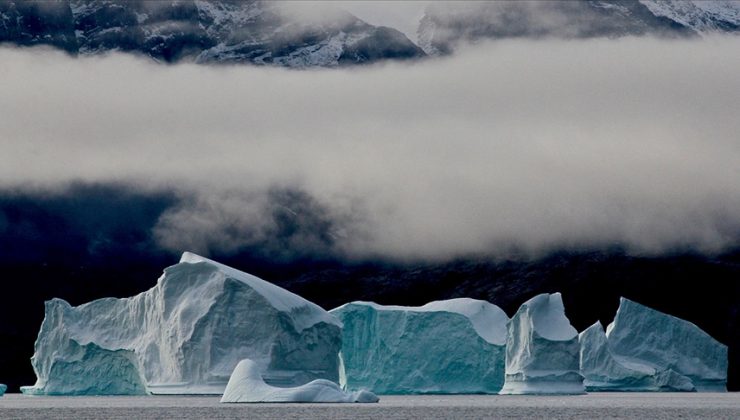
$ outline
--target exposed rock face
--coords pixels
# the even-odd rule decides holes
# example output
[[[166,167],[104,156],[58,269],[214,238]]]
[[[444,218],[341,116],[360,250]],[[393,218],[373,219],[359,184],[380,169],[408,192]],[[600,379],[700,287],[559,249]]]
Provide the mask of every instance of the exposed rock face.
[[[155,287],[134,297],[121,299],[106,298],[75,307],[60,299],[47,302],[45,318],[35,346],[32,363],[38,379],[34,387],[23,387],[23,393],[72,395],[83,394],[138,394],[143,392],[185,394],[221,394],[236,364],[245,357],[257,364],[267,382],[285,385],[298,385],[320,378],[338,382],[341,327],[335,318],[311,302],[258,278],[190,253],[185,253],[179,264],[167,268]]]
[[[290,4],[265,1],[194,0],[167,1],[141,0],[100,0],[22,1],[0,0],[0,41],[18,45],[49,45],[74,54],[92,54],[114,51],[138,53],[166,62],[188,61],[202,63],[244,63],[293,67],[333,66],[368,63],[388,59],[411,59],[424,56],[423,51],[395,29],[370,25],[350,14],[330,6]]]
[[[330,311],[343,322],[343,342],[342,355],[345,375],[340,382],[349,389],[369,389],[381,394],[408,394],[431,393],[447,394],[464,393],[497,393],[503,384],[507,316],[501,309],[489,302],[465,298],[431,302],[419,307],[385,306],[367,302],[352,302]]]
[[[561,294],[555,293],[538,295],[523,304],[509,322],[506,346],[506,369],[505,382],[500,394],[584,394],[583,378],[580,373],[578,333],[570,324],[565,314]]]

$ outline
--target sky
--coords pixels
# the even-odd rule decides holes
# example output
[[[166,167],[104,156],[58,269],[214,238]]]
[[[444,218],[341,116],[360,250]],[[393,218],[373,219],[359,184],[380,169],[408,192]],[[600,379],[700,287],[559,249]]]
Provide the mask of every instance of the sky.
[[[644,39],[564,41],[505,41],[468,47],[452,57],[348,69],[294,71],[276,68],[188,65],[164,66],[126,55],[71,58],[50,50],[1,48],[0,92],[0,188],[53,193],[74,182],[117,183],[138,191],[173,191],[184,199],[163,214],[152,231],[160,245],[172,251],[229,252],[257,242],[267,234],[276,191],[298,191],[326,221],[338,253],[352,258],[441,259],[470,254],[542,253],[555,249],[624,247],[635,254],[656,255],[678,249],[714,253],[738,244],[740,237],[740,91],[737,87],[740,39],[719,37],[699,40],[667,41]]]

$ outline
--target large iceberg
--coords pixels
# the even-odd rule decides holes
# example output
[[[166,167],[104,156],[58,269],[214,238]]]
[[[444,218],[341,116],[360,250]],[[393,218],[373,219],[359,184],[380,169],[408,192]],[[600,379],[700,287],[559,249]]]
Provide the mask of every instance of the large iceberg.
[[[581,371],[587,391],[593,392],[602,391],[692,391],[696,390],[690,379],[670,369],[660,370],[642,363],[621,361],[613,355],[609,347],[607,337],[601,323],[597,322],[579,334],[579,340],[581,345],[580,360]]]
[[[121,299],[104,298],[74,308],[60,298],[47,302],[45,317],[36,343],[32,364],[37,376],[36,385],[21,389],[26,394],[138,394],[146,392],[158,394],[222,394],[234,368],[241,359],[249,358],[258,366],[267,382],[286,386],[303,384],[321,378],[338,382],[341,341],[341,323],[318,306],[294,294],[258,278],[191,253],[184,253],[179,264],[166,268],[155,287],[134,297]]]
[[[486,301],[461,298],[432,302],[420,307],[385,306],[367,302],[352,302],[330,311],[343,322],[343,345],[341,353],[344,371],[339,383],[347,389],[370,389],[380,394],[451,393],[497,393],[503,384],[507,316],[500,308]]]
[[[508,323],[506,350],[506,369],[505,382],[500,394],[581,394],[585,392],[579,365],[579,352],[580,348],[577,331],[571,325],[564,312],[564,307],[560,293],[538,295],[524,303]]]
[[[647,307],[622,297],[614,320],[607,328],[606,334],[609,348],[615,359],[627,366],[646,366],[659,372],[672,371],[689,379],[697,391],[726,391],[726,386],[728,359],[727,347],[710,336],[692,323]]]
[[[246,359],[239,362],[233,372],[224,392],[221,403],[292,402],[345,403],[359,402],[364,403],[373,403],[379,400],[374,393],[363,390],[356,392],[345,392],[334,382],[323,379],[314,380],[306,384],[293,387],[277,387],[266,384],[263,379],[259,365],[252,360]]]

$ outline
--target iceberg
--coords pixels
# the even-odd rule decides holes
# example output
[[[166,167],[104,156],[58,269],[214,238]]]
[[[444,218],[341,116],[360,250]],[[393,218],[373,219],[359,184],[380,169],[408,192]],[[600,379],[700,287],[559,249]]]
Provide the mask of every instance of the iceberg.
[[[380,401],[374,393],[363,390],[356,392],[344,392],[339,385],[331,381],[323,379],[314,380],[306,384],[294,387],[277,387],[266,384],[262,377],[259,363],[246,359],[239,362],[231,376],[224,392],[221,402],[228,403],[290,402],[337,403],[372,403]]]
[[[637,391],[641,392],[654,391],[697,391],[689,378],[670,369],[660,370],[642,363],[621,361],[614,356],[609,347],[606,335],[601,323],[597,322],[579,334],[579,340],[581,345],[580,358],[581,373],[584,377],[584,384],[588,392],[619,391]]]
[[[232,372],[239,361],[249,357],[259,368],[267,383],[289,386],[304,384],[315,379],[338,380],[341,342],[341,323],[322,308],[286,290],[253,276],[199,256],[185,252],[178,264],[167,268],[152,289],[130,298],[104,298],[74,308],[62,299],[54,299],[46,303],[45,317],[36,342],[32,364],[37,377],[36,385],[21,388],[27,394],[85,395],[96,394],[222,394]]]
[[[585,391],[579,365],[579,354],[580,348],[577,331],[571,325],[564,312],[564,307],[560,293],[538,295],[524,303],[508,323],[506,347],[506,359],[505,382],[500,394],[583,394]]]
[[[58,345],[57,352],[66,356],[47,363],[48,359],[40,359],[38,365],[39,372],[44,372],[39,377],[47,378],[43,383],[37,382],[35,387],[21,387],[23,394],[38,395],[146,395],[146,386],[140,372],[134,352],[125,349],[111,350],[105,349],[93,343],[83,345],[63,335],[55,335],[53,330],[50,334],[50,342],[54,342]],[[53,306],[52,310],[62,308],[66,301],[46,303]],[[50,328],[49,324],[44,324],[43,328]]]
[[[344,373],[339,383],[346,389],[370,389],[379,394],[426,394],[497,393],[503,384],[507,316],[504,311],[489,302],[466,298],[430,302],[420,307],[386,306],[368,302],[352,302],[329,311],[343,322],[343,345],[341,353]]]
[[[7,386],[4,384],[0,384],[0,397],[4,395],[7,389]]]
[[[627,366],[646,366],[659,372],[670,371],[689,379],[697,391],[726,391],[728,356],[728,348],[692,323],[647,307],[622,297],[614,321],[607,327],[606,334],[609,348],[615,359]]]

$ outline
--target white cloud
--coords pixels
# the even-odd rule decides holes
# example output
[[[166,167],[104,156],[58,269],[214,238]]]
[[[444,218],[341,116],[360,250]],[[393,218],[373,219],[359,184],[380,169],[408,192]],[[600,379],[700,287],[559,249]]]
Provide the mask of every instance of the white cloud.
[[[122,55],[76,59],[40,49],[0,49],[0,182],[3,186],[34,185],[57,186],[74,180],[130,182],[146,188],[175,188],[199,197],[194,207],[167,214],[162,243],[173,248],[202,240],[217,241],[219,217],[228,216],[231,226],[244,227],[244,236],[259,231],[261,203],[245,202],[244,213],[229,199],[236,190],[246,197],[281,186],[303,189],[343,222],[337,236],[339,249],[352,255],[433,258],[473,252],[503,252],[513,247],[535,252],[558,247],[601,247],[622,244],[636,252],[659,253],[679,246],[714,252],[740,240],[740,92],[737,88],[739,38],[714,38],[701,41],[661,41],[650,39],[571,41],[507,41],[471,48],[451,58],[357,69],[301,71],[249,67],[163,66]]]
[[[402,32],[413,42],[417,42],[417,30],[425,9],[431,1],[402,1],[380,0],[343,0],[341,1],[334,1],[320,2],[333,6],[341,8],[348,11],[364,21],[377,26],[387,26],[397,29]]]

